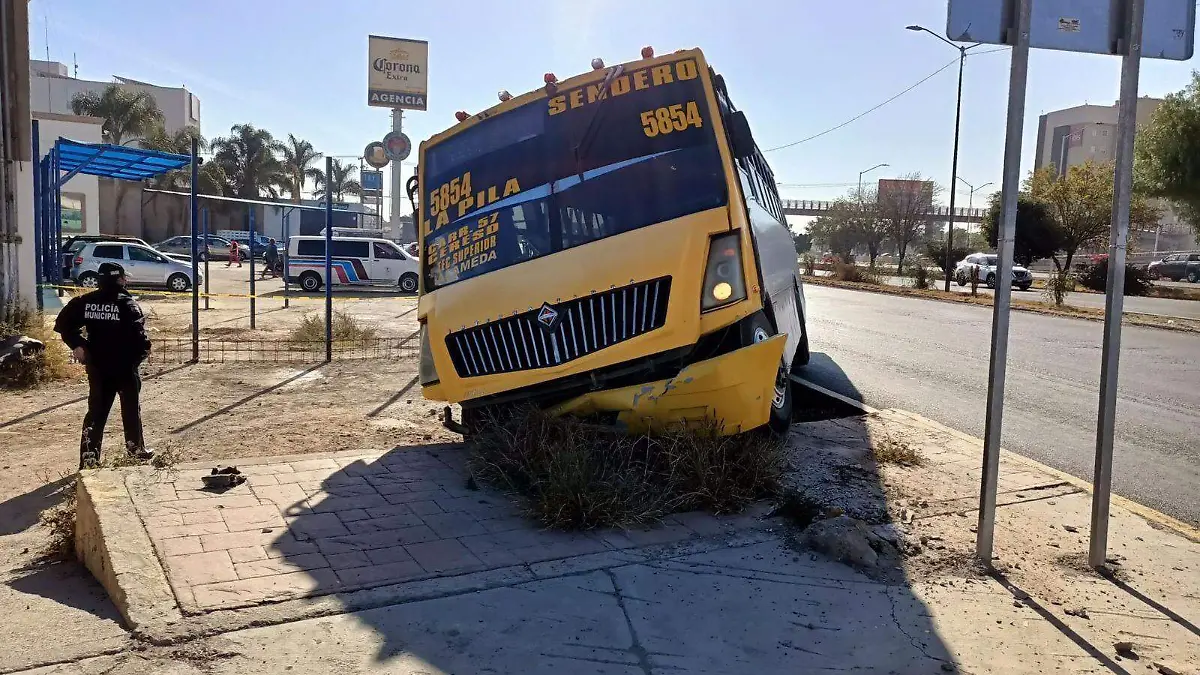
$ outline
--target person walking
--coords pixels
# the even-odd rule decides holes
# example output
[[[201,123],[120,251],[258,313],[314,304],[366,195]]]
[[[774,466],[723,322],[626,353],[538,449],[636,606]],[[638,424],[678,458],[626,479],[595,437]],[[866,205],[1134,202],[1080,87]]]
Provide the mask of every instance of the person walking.
[[[240,252],[240,248],[236,240],[231,240],[229,248],[228,261],[226,267],[231,267],[236,261],[237,267],[242,267]]]
[[[145,327],[145,317],[136,301],[125,289],[126,279],[123,267],[118,264],[106,262],[98,266],[99,284],[97,290],[72,299],[59,313],[54,327],[77,360],[85,365],[89,384],[88,409],[84,418],[80,449],[80,469],[99,466],[104,428],[115,397],[119,397],[120,401],[126,452],[133,459],[144,461],[153,458],[153,452],[145,447],[139,401],[141,383],[138,367],[151,351],[151,342]]]
[[[264,267],[261,274],[261,278],[265,278],[267,273],[270,272],[273,278],[278,276],[276,267],[279,261],[279,255],[275,238],[270,238],[264,253]]]

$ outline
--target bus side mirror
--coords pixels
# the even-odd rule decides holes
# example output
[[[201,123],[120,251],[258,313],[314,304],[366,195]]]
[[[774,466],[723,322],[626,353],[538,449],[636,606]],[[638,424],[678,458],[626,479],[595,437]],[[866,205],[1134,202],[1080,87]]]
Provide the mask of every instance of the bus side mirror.
[[[742,159],[753,156],[755,152],[755,146],[749,124],[744,112],[739,111],[733,113],[729,118],[729,132],[731,139],[732,147],[735,158]]]

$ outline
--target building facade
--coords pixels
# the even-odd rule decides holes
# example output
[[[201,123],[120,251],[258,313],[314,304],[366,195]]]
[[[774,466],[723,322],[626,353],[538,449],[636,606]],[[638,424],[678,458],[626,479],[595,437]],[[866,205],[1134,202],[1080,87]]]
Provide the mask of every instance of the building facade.
[[[1034,169],[1053,165],[1059,176],[1064,176],[1069,167],[1092,161],[1102,163],[1114,161],[1116,157],[1118,102],[1110,106],[1087,104],[1046,113],[1039,117]],[[1176,248],[1191,248],[1195,244],[1190,227],[1182,221],[1170,204],[1161,200],[1155,200],[1161,211],[1159,226],[1154,232],[1139,234],[1134,246],[1147,250],[1172,250]],[[1149,121],[1163,99],[1142,96],[1137,102],[1136,125],[1139,129]]]
[[[186,126],[200,127],[200,100],[184,87],[164,87],[117,76],[110,82],[78,79],[70,76],[68,66],[60,62],[30,60],[30,92],[31,110],[59,114],[73,114],[71,99],[81,92],[94,92],[99,93],[112,84],[120,85],[123,89],[146,92],[152,96],[163,113],[166,132],[172,133]]]

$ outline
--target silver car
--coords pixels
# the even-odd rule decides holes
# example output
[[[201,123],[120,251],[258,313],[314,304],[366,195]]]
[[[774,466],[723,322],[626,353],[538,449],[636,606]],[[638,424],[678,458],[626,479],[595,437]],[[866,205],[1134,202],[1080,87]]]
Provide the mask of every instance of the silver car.
[[[207,248],[203,244],[203,234],[198,245],[200,261],[208,260],[227,260],[229,256],[230,241],[225,238],[209,235]],[[191,237],[185,235],[171,238],[155,245],[154,248],[164,253],[191,257]],[[249,247],[244,244],[239,244],[240,258],[243,262],[249,258]]]
[[[72,265],[71,278],[79,285],[85,287],[96,287],[100,278],[97,273],[100,264],[111,261],[124,267],[127,283],[131,286],[164,288],[176,292],[186,292],[193,284],[191,264],[172,259],[148,246],[122,242],[88,242],[77,252]],[[204,277],[198,276],[201,283]]]

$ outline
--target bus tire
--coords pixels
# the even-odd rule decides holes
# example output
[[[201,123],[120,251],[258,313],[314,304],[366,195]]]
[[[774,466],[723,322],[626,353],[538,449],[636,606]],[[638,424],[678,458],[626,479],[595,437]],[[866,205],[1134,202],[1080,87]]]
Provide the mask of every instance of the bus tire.
[[[411,272],[407,273],[403,274],[399,280],[398,285],[401,291],[407,293],[417,293],[419,281],[417,275]]]
[[[774,436],[783,436],[787,434],[791,424],[793,405],[793,400],[789,370],[785,362],[780,362],[773,385],[772,398],[770,402],[770,413],[767,426]],[[744,323],[743,343],[748,345],[764,341],[777,334],[764,313],[758,312],[747,319]]]
[[[315,292],[321,289],[322,283],[320,276],[316,273],[311,271],[307,271],[300,275],[299,280],[301,288],[307,292]]]

